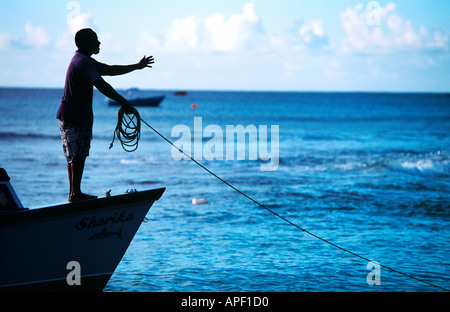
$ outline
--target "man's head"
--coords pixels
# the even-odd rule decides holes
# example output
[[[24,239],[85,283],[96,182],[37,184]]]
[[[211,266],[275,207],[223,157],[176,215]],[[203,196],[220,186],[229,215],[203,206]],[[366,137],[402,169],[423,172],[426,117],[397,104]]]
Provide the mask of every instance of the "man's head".
[[[75,36],[75,43],[78,48],[79,51],[89,55],[96,54],[98,54],[100,49],[100,43],[98,39],[97,35],[92,29],[88,28],[85,28],[78,31]]]

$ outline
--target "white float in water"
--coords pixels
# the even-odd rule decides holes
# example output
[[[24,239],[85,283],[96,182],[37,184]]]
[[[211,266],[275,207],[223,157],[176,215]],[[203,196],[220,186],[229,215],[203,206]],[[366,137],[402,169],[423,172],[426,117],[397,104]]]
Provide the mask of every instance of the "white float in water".
[[[199,199],[193,198],[192,200],[192,204],[194,205],[203,204],[207,204],[207,201],[205,199],[201,198]]]

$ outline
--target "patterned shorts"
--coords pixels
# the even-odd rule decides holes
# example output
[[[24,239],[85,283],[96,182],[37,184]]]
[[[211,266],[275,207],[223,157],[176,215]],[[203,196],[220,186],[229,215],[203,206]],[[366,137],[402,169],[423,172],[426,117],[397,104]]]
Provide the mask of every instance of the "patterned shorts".
[[[89,156],[90,142],[92,138],[92,128],[84,128],[73,126],[60,120],[59,121],[63,150],[68,163],[72,163],[75,158],[80,157],[85,157]]]

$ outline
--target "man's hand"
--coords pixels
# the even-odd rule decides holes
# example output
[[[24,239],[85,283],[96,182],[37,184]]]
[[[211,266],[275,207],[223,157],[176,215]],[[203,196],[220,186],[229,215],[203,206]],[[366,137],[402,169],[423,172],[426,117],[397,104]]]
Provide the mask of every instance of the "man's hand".
[[[133,114],[135,112],[135,108],[130,104],[127,101],[127,104],[121,106],[121,107],[123,110],[125,114]]]
[[[155,63],[154,62],[154,60],[153,56],[146,57],[145,54],[144,56],[139,62],[137,65],[138,67],[138,69],[142,69],[146,67],[152,68],[151,64]]]

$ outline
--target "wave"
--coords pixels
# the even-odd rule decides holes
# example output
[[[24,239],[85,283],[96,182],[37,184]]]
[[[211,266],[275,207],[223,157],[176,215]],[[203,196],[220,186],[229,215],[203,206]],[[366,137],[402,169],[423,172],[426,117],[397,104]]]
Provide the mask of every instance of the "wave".
[[[61,140],[61,137],[58,130],[57,134],[52,134],[32,133],[27,133],[7,132],[0,132],[0,141],[7,141],[16,140],[21,139],[19,140],[26,139],[49,139],[53,140],[57,139]]]
[[[282,157],[280,160],[280,168],[284,168],[301,172],[324,172],[329,171],[333,173],[342,172],[340,173],[358,172],[356,171],[379,173],[387,171],[396,172],[417,176],[446,177],[450,177],[450,158],[447,153],[439,151],[438,152],[426,153],[414,151],[391,151],[389,152],[372,152],[374,153],[358,152],[328,153]]]
[[[27,132],[23,133],[15,132],[0,132],[0,141],[26,140],[28,139],[37,140],[61,140],[61,137],[59,129],[56,129],[53,134],[39,133],[33,133]],[[107,141],[111,142],[113,135],[113,130],[109,133],[95,133],[94,131],[93,138],[94,140],[103,141]],[[143,140],[150,142],[158,141],[159,137],[147,135]],[[116,143],[119,144],[121,143]]]
[[[390,168],[395,171],[399,171],[408,174],[412,175],[444,177],[450,177],[450,158],[444,153],[439,152],[431,153],[419,154],[415,155],[409,154],[401,158],[393,160],[390,164]]]

